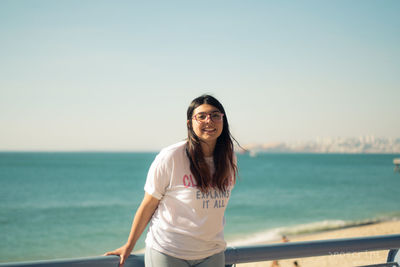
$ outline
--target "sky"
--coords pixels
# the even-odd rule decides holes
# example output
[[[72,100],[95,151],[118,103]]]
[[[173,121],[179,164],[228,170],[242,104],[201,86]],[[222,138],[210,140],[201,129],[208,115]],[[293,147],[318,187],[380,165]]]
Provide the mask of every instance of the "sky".
[[[318,137],[349,137],[370,136],[400,138],[400,0],[373,1],[270,1],[264,0],[232,1],[172,1],[32,0],[0,0],[0,151],[155,151],[186,138],[186,109],[193,99],[205,93],[212,94],[224,105],[232,134],[242,144],[314,140]]]

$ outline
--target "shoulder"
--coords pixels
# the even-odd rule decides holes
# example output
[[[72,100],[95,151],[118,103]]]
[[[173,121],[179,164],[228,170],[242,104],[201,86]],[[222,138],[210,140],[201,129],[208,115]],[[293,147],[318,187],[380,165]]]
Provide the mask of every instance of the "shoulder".
[[[175,155],[180,154],[183,152],[185,152],[186,148],[187,141],[182,141],[175,144],[168,146],[164,148],[160,151],[159,155]]]
[[[166,154],[170,154],[178,151],[185,150],[187,142],[186,140],[168,146],[164,148],[160,151],[160,154],[164,153]]]
[[[157,156],[158,159],[159,157],[159,160],[168,161],[170,161],[178,157],[179,158],[185,156],[186,147],[187,141],[183,141],[170,145],[162,149]]]

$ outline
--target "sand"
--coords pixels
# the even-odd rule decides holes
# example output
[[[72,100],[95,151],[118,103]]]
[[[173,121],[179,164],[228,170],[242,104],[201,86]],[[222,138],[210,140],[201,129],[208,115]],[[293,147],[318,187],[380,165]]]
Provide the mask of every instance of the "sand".
[[[369,251],[371,252],[353,253],[342,255],[336,255],[317,257],[311,257],[298,259],[284,260],[279,260],[279,267],[294,267],[293,261],[296,260],[301,267],[340,267],[368,265],[373,264],[377,264],[386,262],[388,251]],[[369,225],[347,228],[338,230],[330,231],[307,235],[299,236],[287,236],[291,242],[301,241],[324,240],[342,238],[358,237],[395,234],[400,234],[400,221],[391,221],[387,222],[383,222]],[[269,261],[263,262],[240,264],[235,265],[238,267],[260,267],[271,266],[272,262]]]

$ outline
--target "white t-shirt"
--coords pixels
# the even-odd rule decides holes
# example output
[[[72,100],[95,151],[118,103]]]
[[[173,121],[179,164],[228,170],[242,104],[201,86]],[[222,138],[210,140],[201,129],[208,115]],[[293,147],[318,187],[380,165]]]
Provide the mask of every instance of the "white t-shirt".
[[[156,157],[149,170],[144,190],[149,194],[160,200],[159,205],[151,220],[146,239],[146,246],[171,256],[187,260],[193,260],[205,258],[225,250],[226,244],[223,234],[223,230],[225,222],[224,213],[229,200],[233,184],[231,183],[225,193],[214,189],[205,194],[196,187],[196,181],[190,170],[190,163],[186,153],[186,141],[164,148]],[[205,158],[211,169],[214,172],[213,158]]]

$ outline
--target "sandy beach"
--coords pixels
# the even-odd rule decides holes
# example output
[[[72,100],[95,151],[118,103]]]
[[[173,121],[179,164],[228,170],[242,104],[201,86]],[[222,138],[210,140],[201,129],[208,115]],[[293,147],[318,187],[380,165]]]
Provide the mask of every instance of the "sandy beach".
[[[305,267],[305,266],[310,267],[339,267],[356,266],[382,263],[386,262],[388,251],[372,251],[370,252],[354,253],[342,255],[338,255],[318,257],[313,257],[297,259],[285,260],[279,261],[279,267],[294,267],[293,261],[296,260],[300,266]],[[379,235],[398,234],[400,233],[400,221],[390,221],[388,222],[382,222],[374,224],[348,228],[337,230],[317,233],[308,235],[298,236],[288,236],[288,239],[293,242],[300,241],[322,240],[342,238],[358,237]],[[238,267],[270,267],[272,262],[268,261],[264,262],[237,264]]]

